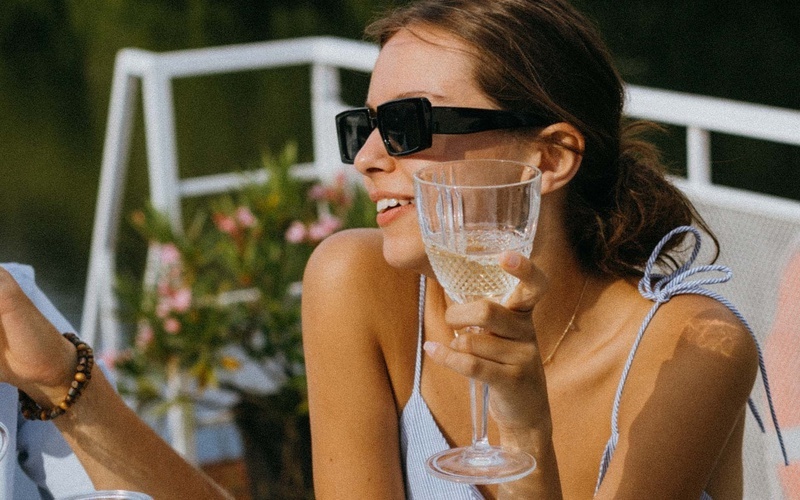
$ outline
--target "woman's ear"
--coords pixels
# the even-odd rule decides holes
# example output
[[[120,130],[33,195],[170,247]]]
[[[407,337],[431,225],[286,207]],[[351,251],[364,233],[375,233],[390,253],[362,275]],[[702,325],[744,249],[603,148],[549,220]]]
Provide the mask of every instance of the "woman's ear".
[[[585,142],[583,135],[573,126],[565,122],[560,122],[549,126],[542,130],[538,135],[535,143],[535,147],[529,159],[533,164],[538,164],[542,174],[542,193],[548,193],[559,189],[568,183],[578,171],[583,157]]]

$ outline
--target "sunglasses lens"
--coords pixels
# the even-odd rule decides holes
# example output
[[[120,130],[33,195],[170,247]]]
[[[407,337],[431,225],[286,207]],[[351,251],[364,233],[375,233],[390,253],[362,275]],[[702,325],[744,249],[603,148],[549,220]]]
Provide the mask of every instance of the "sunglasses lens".
[[[353,164],[356,156],[368,139],[376,125],[379,129],[388,154],[395,156],[407,155],[430,147],[432,136],[431,102],[424,98],[407,98],[386,103],[377,107],[376,118],[372,117],[368,109],[364,108],[342,112],[336,116],[336,123],[341,159],[343,163]]]
[[[340,152],[343,163],[353,163],[356,156],[367,140],[372,130],[368,110],[360,110],[349,111],[339,114],[336,118],[336,123],[339,141]]]
[[[422,146],[421,115],[421,109],[417,100],[412,101],[399,101],[386,104],[379,109],[378,118],[383,139],[390,154],[401,155],[416,151]]]

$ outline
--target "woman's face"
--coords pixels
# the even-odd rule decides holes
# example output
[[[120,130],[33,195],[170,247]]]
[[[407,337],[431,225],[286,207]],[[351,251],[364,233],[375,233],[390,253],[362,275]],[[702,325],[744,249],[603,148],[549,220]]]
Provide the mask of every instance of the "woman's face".
[[[363,176],[366,189],[378,208],[377,223],[382,228],[384,257],[393,266],[428,273],[430,269],[421,239],[414,200],[413,172],[431,163],[468,158],[500,158],[524,161],[528,158],[519,141],[512,140],[508,133],[492,131],[461,135],[434,135],[431,148],[406,156],[389,156],[382,142],[379,131],[375,128],[355,159],[355,166]],[[416,26],[412,31],[405,29],[398,32],[382,47],[372,74],[366,105],[374,111],[381,103],[401,98],[427,97],[434,106],[450,106],[484,108],[497,108],[478,88],[473,77],[473,59],[468,54],[469,49],[465,44],[441,31]]]

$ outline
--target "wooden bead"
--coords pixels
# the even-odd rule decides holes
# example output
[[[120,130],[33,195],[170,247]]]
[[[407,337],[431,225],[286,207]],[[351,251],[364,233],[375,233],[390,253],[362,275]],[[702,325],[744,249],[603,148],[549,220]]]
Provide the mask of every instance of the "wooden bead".
[[[79,397],[91,378],[91,372],[94,363],[93,350],[73,333],[66,333],[62,335],[75,346],[77,359],[76,373],[65,398],[57,405],[48,411],[44,409],[23,391],[18,390],[21,414],[27,420],[51,420],[65,413]]]

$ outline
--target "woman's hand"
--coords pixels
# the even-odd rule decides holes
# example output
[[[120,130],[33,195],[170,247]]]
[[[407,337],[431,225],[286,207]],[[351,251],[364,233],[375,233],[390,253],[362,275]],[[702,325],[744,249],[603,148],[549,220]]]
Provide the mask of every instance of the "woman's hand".
[[[425,349],[434,361],[463,375],[488,383],[491,387],[490,412],[501,431],[531,430],[551,425],[544,374],[532,320],[532,311],[546,289],[546,279],[542,272],[520,254],[506,251],[501,258],[501,264],[506,271],[520,279],[520,284],[504,306],[487,300],[464,304],[454,304],[448,307],[445,320],[459,334],[448,346],[426,341]],[[481,327],[481,333],[467,327]]]
[[[75,349],[38,310],[26,295],[8,271],[0,267],[0,382],[5,382],[20,388],[41,404],[49,406],[62,399],[73,376],[76,362]]]

